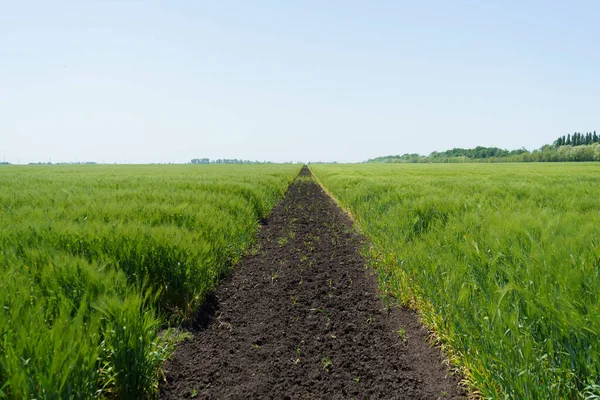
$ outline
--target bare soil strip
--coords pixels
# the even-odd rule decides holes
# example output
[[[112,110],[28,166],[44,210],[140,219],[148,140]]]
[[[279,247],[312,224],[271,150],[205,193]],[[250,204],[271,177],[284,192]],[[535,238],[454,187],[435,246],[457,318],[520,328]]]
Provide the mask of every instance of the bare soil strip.
[[[403,309],[386,310],[377,293],[377,280],[358,253],[362,240],[352,229],[351,222],[314,180],[305,166],[299,176],[260,231],[256,248],[242,260],[231,275],[224,281],[198,317],[192,339],[179,345],[173,358],[166,366],[166,380],[161,387],[161,399],[191,398],[212,399],[235,398],[410,399],[465,398],[458,385],[459,378],[448,373],[441,352],[427,343],[427,333],[413,312]]]

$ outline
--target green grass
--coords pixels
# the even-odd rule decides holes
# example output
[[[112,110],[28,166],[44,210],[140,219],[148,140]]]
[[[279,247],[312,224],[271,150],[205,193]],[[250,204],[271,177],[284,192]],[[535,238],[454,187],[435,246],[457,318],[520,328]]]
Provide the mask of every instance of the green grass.
[[[373,244],[367,252],[379,269],[382,288],[405,304],[419,309],[424,322],[435,330],[453,362],[462,368],[473,390],[486,398],[540,399],[577,398],[598,398],[600,385],[600,164],[433,165],[314,165],[310,167],[321,182],[355,218],[360,228]]]
[[[206,296],[252,242],[258,223],[282,196],[300,168],[294,165],[266,166],[11,166],[0,169],[0,337],[0,398],[91,398],[114,396],[124,399],[150,397],[155,395],[162,362],[169,353],[170,342],[158,336],[159,329],[167,323],[176,323],[191,316]]]

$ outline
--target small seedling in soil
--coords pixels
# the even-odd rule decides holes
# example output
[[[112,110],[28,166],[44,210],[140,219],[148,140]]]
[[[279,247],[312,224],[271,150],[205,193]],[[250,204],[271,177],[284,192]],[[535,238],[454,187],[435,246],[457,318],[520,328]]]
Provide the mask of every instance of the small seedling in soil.
[[[278,243],[281,248],[282,247],[288,243],[288,239],[287,237],[283,237],[278,240]]]
[[[271,274],[271,280],[273,284],[278,278],[279,276],[279,271],[273,271]]]
[[[301,360],[301,347],[302,346],[298,345],[295,350],[296,356],[296,358],[292,360],[294,364],[299,364]]]
[[[328,372],[333,365],[332,361],[329,358],[325,357],[322,359],[323,369],[324,369]]]
[[[290,296],[290,297],[292,301],[293,305],[296,305],[298,300],[298,297],[296,296]]]
[[[384,304],[384,311],[385,311],[389,314],[391,310],[390,302],[389,299],[389,295],[388,297],[387,295],[382,297],[382,300]]]
[[[401,328],[400,327],[397,331],[398,334],[401,339],[401,340],[405,342],[407,339],[406,333],[405,329]]]
[[[194,398],[198,396],[198,392],[197,389],[193,389],[190,395],[191,398]]]
[[[366,322],[370,325],[371,324],[373,320],[373,316],[371,315],[370,315],[367,320]]]
[[[357,377],[352,379],[354,380],[352,381],[356,381],[354,382],[359,383],[360,379],[361,378]]]
[[[250,249],[250,255],[255,256],[258,254],[261,249],[261,247],[260,243],[255,245]]]
[[[325,309],[323,308],[312,309],[319,313],[323,314],[323,318],[327,321],[329,321],[328,315]]]

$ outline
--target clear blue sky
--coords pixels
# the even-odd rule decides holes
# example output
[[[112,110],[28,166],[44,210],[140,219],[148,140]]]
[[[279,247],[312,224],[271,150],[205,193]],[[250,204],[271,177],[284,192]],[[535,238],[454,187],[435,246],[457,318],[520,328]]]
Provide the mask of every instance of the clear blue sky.
[[[383,155],[430,151],[478,145],[534,149],[572,131],[600,130],[600,1],[141,1],[5,1],[0,12],[0,160],[23,163],[32,161],[185,162],[197,157],[285,161],[360,161]]]

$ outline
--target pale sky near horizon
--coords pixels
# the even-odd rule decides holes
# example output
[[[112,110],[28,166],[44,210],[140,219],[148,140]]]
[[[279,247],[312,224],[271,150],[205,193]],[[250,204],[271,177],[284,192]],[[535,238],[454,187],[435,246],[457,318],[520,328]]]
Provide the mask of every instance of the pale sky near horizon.
[[[600,130],[600,1],[583,1],[149,1],[99,1],[0,1],[0,159],[13,163],[82,161],[143,163],[150,162],[188,162],[193,158],[234,158],[255,160],[355,162],[389,154],[426,153],[458,147],[491,146],[535,149],[566,133]]]

